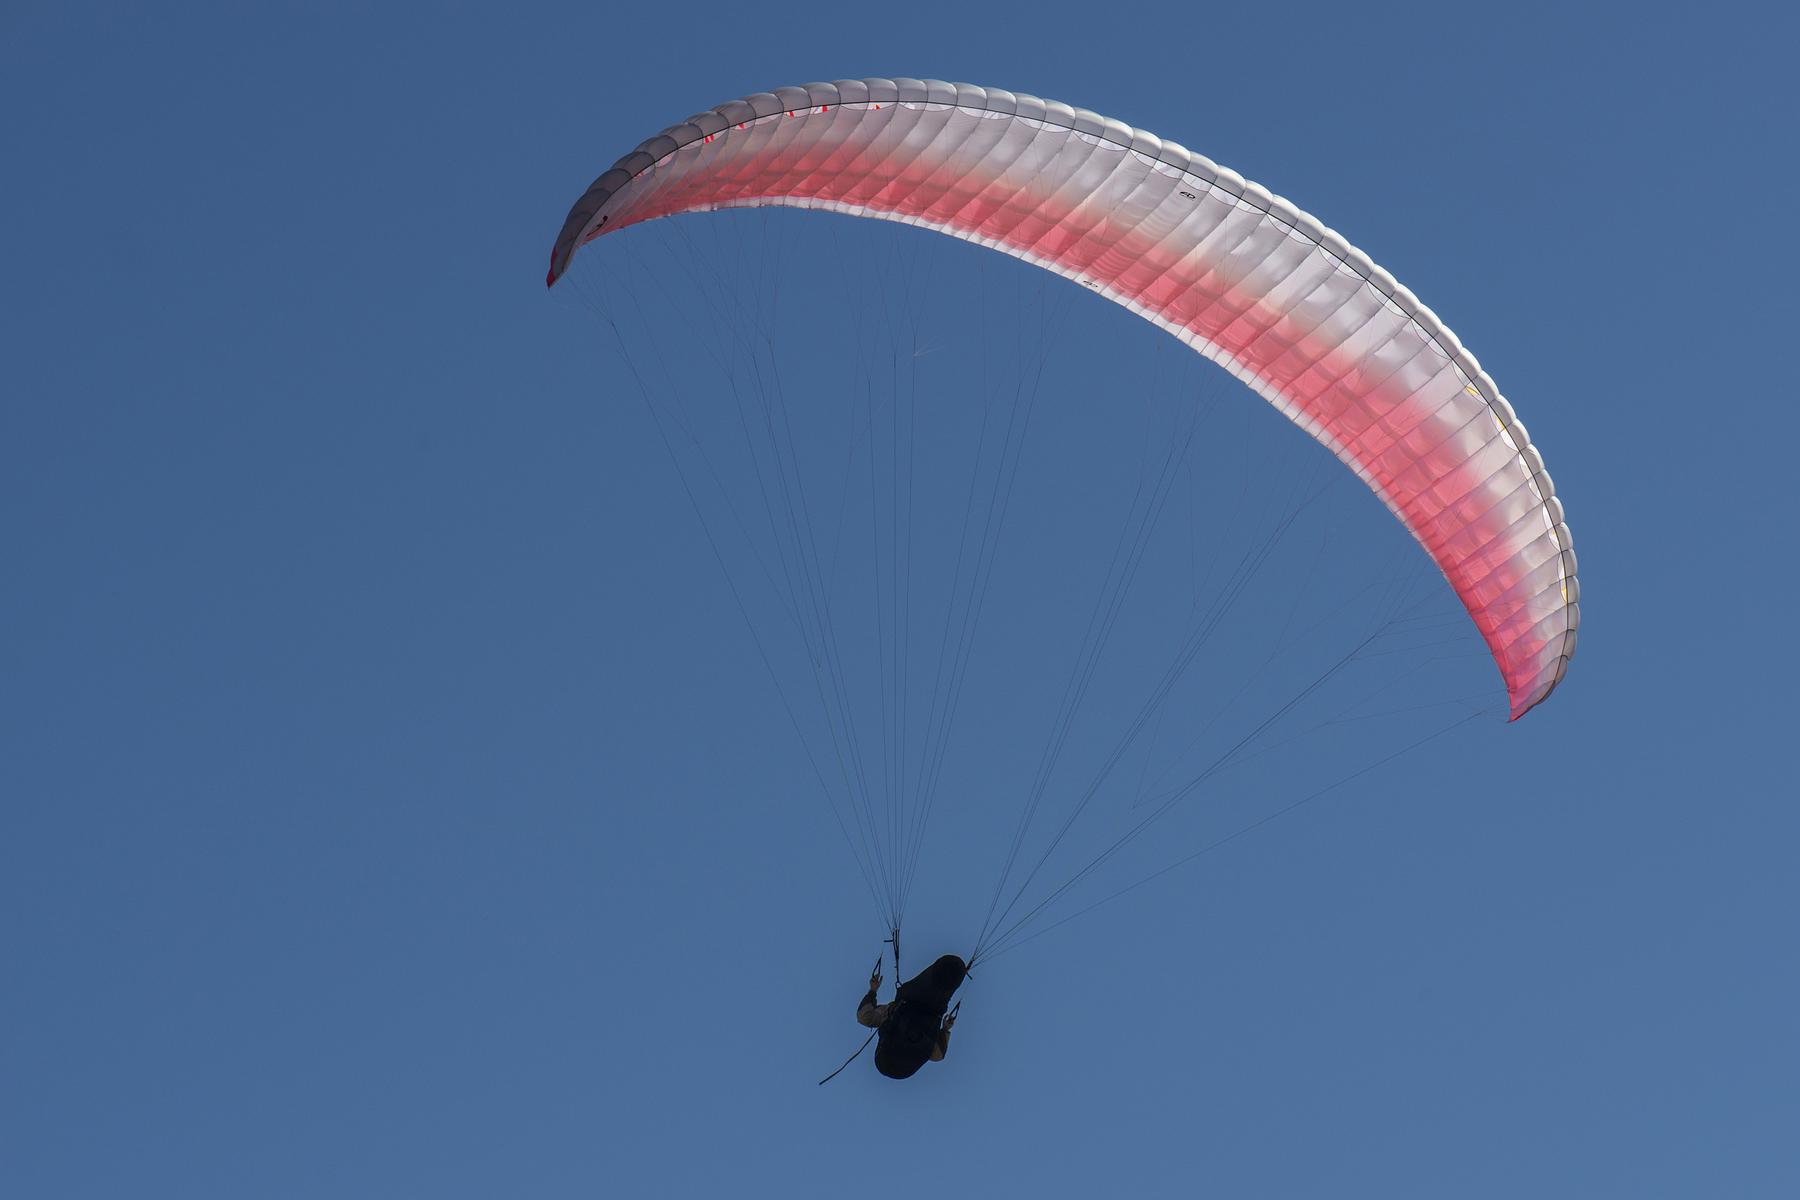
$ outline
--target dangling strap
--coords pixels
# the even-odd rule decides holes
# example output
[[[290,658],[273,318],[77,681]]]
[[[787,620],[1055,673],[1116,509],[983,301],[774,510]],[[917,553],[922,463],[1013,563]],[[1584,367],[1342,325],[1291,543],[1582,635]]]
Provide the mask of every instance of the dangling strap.
[[[871,1033],[859,1049],[838,1068],[818,1082],[821,1087],[834,1078],[850,1065],[866,1049],[868,1045],[876,1036],[877,1031]]]

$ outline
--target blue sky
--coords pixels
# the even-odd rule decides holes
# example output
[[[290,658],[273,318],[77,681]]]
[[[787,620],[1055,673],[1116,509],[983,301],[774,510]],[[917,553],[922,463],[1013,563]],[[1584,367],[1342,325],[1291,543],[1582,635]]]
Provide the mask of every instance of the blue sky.
[[[947,1195],[1792,1196],[1800,1187],[1793,721],[1794,410],[1778,367],[1792,315],[1791,17],[1721,4],[1689,16],[1617,9],[1042,7],[1028,21],[956,6],[790,7],[57,5],[16,2],[0,15],[0,219],[0,422],[0,794],[0,1184],[13,1196],[902,1195],[939,1183]],[[1520,724],[1478,719],[998,960],[972,983],[951,1059],[898,1086],[858,1064],[824,1090],[813,1083],[861,1040],[849,1015],[883,933],[654,429],[581,292],[542,289],[543,260],[569,203],[619,152],[691,111],[767,86],[882,73],[962,79],[1066,99],[1172,137],[1313,210],[1416,290],[1483,359],[1546,452],[1582,556],[1583,643],[1564,689]],[[785,238],[792,276],[899,257],[948,295],[1017,295],[1061,321],[1008,574],[907,925],[911,960],[964,946],[987,895],[1023,768],[1066,637],[1029,584],[1081,511],[1105,528],[1107,484],[1053,467],[1094,435],[1079,401],[1127,379],[1170,398],[1211,378],[1116,309],[907,231],[783,213],[703,235]],[[1182,813],[1118,879],[1128,884],[1301,795],[1311,743],[1251,770],[1222,807]],[[1377,505],[1342,489],[1326,546],[1405,547]],[[583,252],[594,295],[668,246],[647,228]],[[968,327],[940,318],[931,387],[974,371]],[[829,394],[834,358],[795,355],[795,392]],[[1282,444],[1245,397],[1213,395],[1260,446]],[[1491,667],[1468,658],[1445,686],[1492,687]],[[1142,622],[1119,652],[1154,656],[1155,622]]]

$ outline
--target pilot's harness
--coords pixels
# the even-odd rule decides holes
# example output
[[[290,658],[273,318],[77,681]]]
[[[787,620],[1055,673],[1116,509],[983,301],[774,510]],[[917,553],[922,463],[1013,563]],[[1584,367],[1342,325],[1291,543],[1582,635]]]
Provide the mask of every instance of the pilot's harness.
[[[873,1030],[863,1044],[838,1068],[819,1081],[820,1087],[837,1076],[861,1055],[880,1032],[879,1028]],[[899,1003],[898,990],[900,986],[901,974],[899,952],[899,929],[894,927],[889,938],[883,940],[893,947],[893,957],[896,985],[896,999],[893,1003]],[[960,998],[947,1014],[947,1019],[953,1021],[960,1008]],[[879,972],[881,960],[879,954],[871,975]]]

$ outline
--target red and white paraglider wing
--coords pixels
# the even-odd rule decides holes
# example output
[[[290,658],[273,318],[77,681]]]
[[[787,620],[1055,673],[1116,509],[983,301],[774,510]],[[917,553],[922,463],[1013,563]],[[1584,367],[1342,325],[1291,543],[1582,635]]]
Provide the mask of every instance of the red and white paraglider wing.
[[[1478,624],[1505,678],[1514,719],[1544,699],[1562,678],[1576,643],[1579,592],[1570,534],[1541,457],[1495,384],[1438,318],[1386,272],[1311,216],[1200,155],[1097,114],[1022,94],[938,81],[869,79],[782,89],[723,104],[649,139],[600,177],[573,208],[552,252],[549,283],[561,277],[578,245],[631,224],[679,213],[766,204],[818,208],[921,225],[1007,253],[1064,275],[1135,311],[1225,367],[1331,450],[1375,491],[1429,552]]]

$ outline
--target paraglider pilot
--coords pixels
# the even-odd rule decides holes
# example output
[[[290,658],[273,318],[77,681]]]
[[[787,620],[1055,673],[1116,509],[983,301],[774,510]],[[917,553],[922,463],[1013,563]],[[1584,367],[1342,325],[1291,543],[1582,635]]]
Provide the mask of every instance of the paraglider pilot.
[[[898,1080],[910,1077],[926,1063],[944,1060],[956,1014],[948,1011],[952,997],[967,975],[967,966],[959,956],[945,955],[896,990],[895,998],[887,1004],[877,1004],[877,993],[883,978],[878,965],[870,977],[868,990],[858,1006],[857,1019],[860,1025],[877,1030],[876,1067],[881,1074]]]

